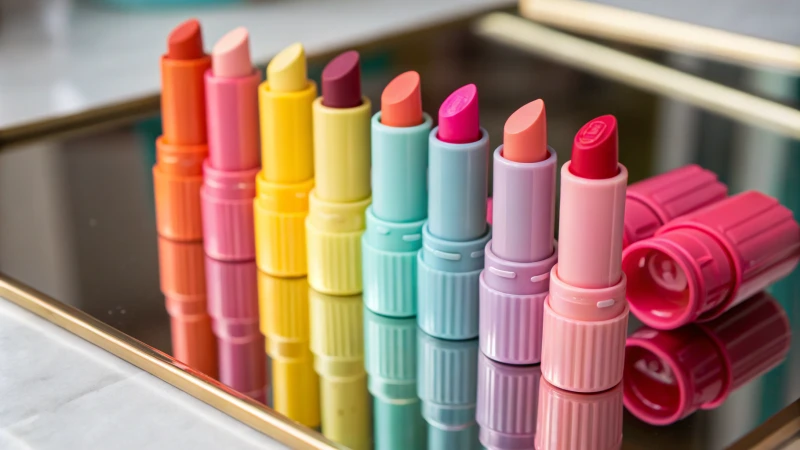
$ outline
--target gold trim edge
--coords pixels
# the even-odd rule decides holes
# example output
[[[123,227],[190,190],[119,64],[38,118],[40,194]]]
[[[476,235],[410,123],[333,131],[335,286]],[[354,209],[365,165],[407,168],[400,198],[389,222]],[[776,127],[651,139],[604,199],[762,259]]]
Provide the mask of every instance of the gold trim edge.
[[[0,275],[0,296],[50,322],[126,361],[275,440],[295,449],[341,450],[345,448],[330,441],[319,433],[295,422],[266,407],[255,402],[175,360],[169,356],[141,342],[79,310],[41,293],[5,275]]]

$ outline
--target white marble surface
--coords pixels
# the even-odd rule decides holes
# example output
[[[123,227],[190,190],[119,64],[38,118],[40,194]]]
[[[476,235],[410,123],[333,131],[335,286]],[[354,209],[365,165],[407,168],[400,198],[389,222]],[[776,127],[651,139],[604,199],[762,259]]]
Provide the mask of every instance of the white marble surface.
[[[129,11],[68,0],[23,0],[3,7],[0,25],[0,130],[71,115],[156,94],[159,90],[159,58],[165,49],[166,36],[174,26],[189,17],[197,17],[203,24],[207,49],[226,32],[237,26],[246,26],[250,30],[253,60],[262,64],[286,45],[298,41],[303,42],[310,54],[332,51],[475,14],[492,8],[514,5],[514,0],[276,0],[230,6],[141,9]]]
[[[195,450],[246,449],[281,449],[286,447],[151,375],[0,297],[0,449],[88,450],[101,449],[191,449]]]

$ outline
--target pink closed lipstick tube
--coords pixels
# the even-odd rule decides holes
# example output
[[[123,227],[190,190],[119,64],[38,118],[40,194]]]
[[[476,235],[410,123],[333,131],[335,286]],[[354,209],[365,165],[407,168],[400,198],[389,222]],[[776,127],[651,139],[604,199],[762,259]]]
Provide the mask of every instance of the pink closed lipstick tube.
[[[485,246],[485,267],[480,278],[480,348],[485,355],[493,360],[509,364],[534,364],[540,362],[541,350],[543,305],[548,292],[550,271],[556,262],[557,254],[553,245],[557,157],[555,152],[547,146],[545,106],[543,100],[536,100],[524,106],[511,115],[504,127],[504,143],[494,151],[493,228],[492,240]]]
[[[713,319],[732,307],[790,273],[796,266],[800,257],[800,227],[789,210],[773,198],[755,191],[747,191],[665,224],[653,237],[633,244],[625,250],[622,266],[629,280],[627,298],[632,311],[642,322],[656,329],[672,329],[696,321],[705,321]]]
[[[248,31],[243,28],[237,28],[222,37],[212,49],[212,68],[205,74],[209,151],[209,155],[204,164],[204,182],[201,192],[209,312],[213,321],[213,328],[218,341],[221,382],[254,399],[264,402],[266,390],[266,363],[263,348],[264,337],[259,330],[257,284],[255,257],[253,203],[256,176],[260,168],[257,92],[261,74],[251,64]]]
[[[626,196],[623,249],[631,244],[653,236],[658,229],[669,221],[727,198],[727,186],[719,181],[714,173],[692,164],[641,181],[628,186]]]
[[[618,160],[617,122],[614,116],[607,115],[592,120],[579,130],[573,142],[572,157],[561,169],[561,195],[559,228],[558,263],[551,269],[549,295],[544,305],[542,359],[542,376],[553,386],[568,391],[586,393],[605,391],[621,383],[628,311],[625,299],[626,279],[621,269],[622,242],[627,170]]]

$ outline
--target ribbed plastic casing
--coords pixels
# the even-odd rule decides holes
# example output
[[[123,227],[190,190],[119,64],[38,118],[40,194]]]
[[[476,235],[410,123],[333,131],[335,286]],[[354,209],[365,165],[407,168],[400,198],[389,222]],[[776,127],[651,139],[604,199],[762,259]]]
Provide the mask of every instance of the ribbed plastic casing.
[[[255,259],[253,200],[255,193],[255,179],[259,169],[253,169],[228,172],[215,169],[210,166],[207,160],[204,166],[204,183],[201,191],[204,246],[207,255],[219,261],[246,261]]]
[[[256,198],[254,202],[255,236],[256,259],[259,270],[273,276],[292,277],[307,275],[307,258],[305,221],[308,214],[309,194],[314,184],[313,180],[292,184],[283,184],[266,182],[263,171],[256,178]]]
[[[418,396],[423,403],[422,414],[429,425],[428,436],[429,448],[476,448],[478,439],[472,442],[471,437],[477,438],[477,425],[475,421],[475,410],[477,398],[477,375],[478,343],[476,339],[463,341],[447,341],[430,336],[419,330],[418,335]],[[446,447],[452,443],[469,444],[461,447]]]
[[[421,413],[421,404],[417,394],[417,327],[415,318],[395,318],[385,317],[374,313],[365,308],[364,313],[365,339],[365,366],[369,376],[368,388],[374,399],[374,411],[376,448],[387,449],[396,449],[425,448],[426,426]]]
[[[544,308],[542,359],[542,372],[545,379],[556,387],[574,392],[591,393],[610,389],[622,380],[627,325],[629,309],[625,299],[626,277],[623,275],[619,283],[609,288],[601,289],[581,289],[568,285],[558,278],[558,264],[551,269],[550,282],[550,292]],[[574,301],[582,311],[586,311],[585,305],[596,304],[597,314],[603,314],[604,309],[617,308],[621,311],[609,319],[593,320],[589,317],[579,320],[555,312],[551,306],[552,301],[559,301],[565,311],[569,311]]]
[[[157,162],[153,169],[157,234],[166,238],[177,241],[196,241],[203,239],[203,233],[201,220],[200,189],[203,183],[202,165],[208,151],[206,145],[172,145],[167,143],[163,137],[159,137],[156,142],[157,153]]]
[[[621,384],[603,392],[594,394],[580,394],[559,389],[542,379],[540,385],[538,412],[535,445],[535,450],[615,450],[620,448],[622,444],[623,406]]]
[[[365,219],[365,211],[371,201],[369,197],[364,200],[345,203],[330,202],[319,199],[312,190],[310,196],[309,215],[306,221],[306,235],[309,285],[315,290],[321,293],[333,295],[354,295],[362,292],[362,259],[361,238],[366,226]]]
[[[437,238],[431,234],[427,224],[423,227],[423,247],[418,256],[418,322],[423,331],[432,336],[443,339],[459,340],[475,338],[479,333],[479,277],[484,265],[484,249],[491,236],[490,228],[478,239],[465,242],[449,241]]]
[[[539,365],[513,366],[493,361],[481,352],[478,359],[478,390],[476,420],[480,427],[480,442],[489,449],[520,450],[533,448],[536,428],[536,422],[541,371]]]
[[[366,210],[367,227],[362,239],[364,296],[365,305],[374,312],[391,317],[409,317],[417,314],[417,254],[422,245],[422,229],[424,221],[401,223],[393,223],[378,219],[373,213],[373,205]]]

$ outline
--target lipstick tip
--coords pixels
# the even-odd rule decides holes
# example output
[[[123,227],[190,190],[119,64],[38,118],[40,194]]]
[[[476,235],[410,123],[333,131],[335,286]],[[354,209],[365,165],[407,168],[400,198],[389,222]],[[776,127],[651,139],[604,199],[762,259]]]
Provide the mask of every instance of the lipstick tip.
[[[224,35],[214,46],[212,52],[212,69],[215,76],[224,77],[237,77],[246,76],[252,73],[253,69],[250,57],[249,40],[249,34],[246,28],[242,27],[238,27]]]
[[[322,102],[324,106],[335,108],[349,108],[361,105],[360,57],[358,52],[354,51],[347,51],[337,56],[326,65],[322,73]]]
[[[530,163],[542,161],[548,158],[547,144],[545,103],[540,98],[521,107],[510,116],[504,125],[504,136],[503,157],[511,161],[523,163]]]
[[[293,92],[300,91],[306,88],[307,84],[307,78],[306,59],[304,49],[301,43],[294,43],[281,51],[271,60],[267,67],[267,79],[271,90],[278,92]]]
[[[439,127],[437,136],[441,141],[452,143],[467,143],[474,142],[480,139],[481,133],[480,128],[477,87],[473,84],[469,84],[458,89],[449,95],[439,108]]]
[[[387,85],[382,94],[381,99],[381,123],[388,126],[397,127],[410,127],[418,125],[422,123],[423,119],[421,95],[421,83],[419,74],[415,71],[408,71],[396,77]]]
[[[576,135],[573,144],[570,171],[577,176],[590,179],[605,179],[614,177],[618,172],[618,135],[616,118],[612,115],[606,115],[594,119],[583,126]]]
[[[177,60],[190,60],[200,58],[204,56],[201,28],[199,22],[195,19],[189,19],[180,24],[171,31],[168,37],[168,45],[167,58]]]

